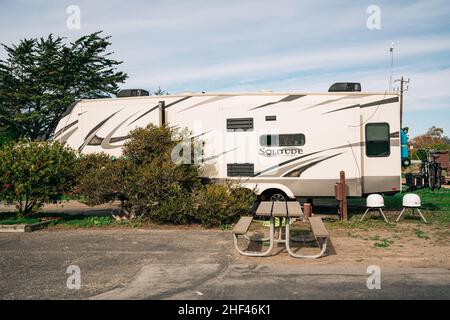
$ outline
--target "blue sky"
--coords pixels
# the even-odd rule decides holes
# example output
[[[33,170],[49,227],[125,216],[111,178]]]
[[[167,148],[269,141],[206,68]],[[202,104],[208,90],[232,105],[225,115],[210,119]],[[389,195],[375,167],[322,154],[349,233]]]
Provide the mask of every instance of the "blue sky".
[[[450,2],[437,0],[417,1],[302,1],[284,0],[230,1],[196,0],[174,1],[60,1],[0,1],[0,42],[10,45],[25,37],[40,37],[52,33],[72,39],[99,30],[112,37],[114,57],[124,61],[120,68],[131,76],[123,87],[155,90],[159,85],[172,93],[191,91],[257,91],[261,90],[311,92],[325,92],[332,82],[343,81],[362,82],[363,90],[384,92],[388,89],[391,72],[394,79],[403,76],[412,80],[405,98],[404,125],[410,126],[412,135],[423,133],[432,125],[443,127],[446,134],[450,136]],[[78,5],[81,11],[81,29],[68,29],[65,21],[70,17],[66,12],[68,5]],[[380,7],[381,30],[369,30],[365,24],[370,15],[365,11],[372,4]],[[393,40],[395,44],[394,69],[390,68],[389,48]],[[0,59],[5,57],[4,51],[0,51]]]

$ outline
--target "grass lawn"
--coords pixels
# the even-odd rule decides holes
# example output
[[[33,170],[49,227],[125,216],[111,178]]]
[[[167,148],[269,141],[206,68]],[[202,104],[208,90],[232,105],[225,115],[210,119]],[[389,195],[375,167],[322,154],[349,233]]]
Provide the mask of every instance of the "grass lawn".
[[[413,192],[420,196],[422,204],[422,211],[426,213],[430,220],[430,222],[446,223],[450,223],[450,189],[442,188],[439,190],[432,191],[424,188]],[[402,199],[406,192],[402,192],[392,196],[384,196],[384,199],[386,210],[402,211]],[[350,213],[359,213],[365,206],[365,198],[351,198],[348,200],[349,210]]]
[[[9,217],[7,218],[0,218],[0,224],[3,225],[26,224],[32,224],[40,222],[40,220],[39,218],[19,217]]]
[[[406,256],[413,255],[414,248],[422,247],[428,249],[431,256],[439,257],[440,255],[437,251],[448,245],[450,238],[450,189],[443,188],[436,191],[425,189],[414,191],[421,197],[422,205],[421,210],[429,224],[425,224],[417,215],[412,216],[410,208],[403,216],[399,222],[394,222],[402,209],[402,199],[406,192],[401,193],[391,196],[384,196],[385,207],[384,211],[389,221],[388,225],[374,210],[364,221],[360,222],[361,217],[365,210],[365,198],[352,198],[348,200],[350,221],[326,221],[326,225],[335,237],[340,236],[349,243],[363,241],[368,243],[368,247],[389,250],[393,247],[398,251],[407,252]]]
[[[116,221],[113,217],[109,216],[67,216],[50,224],[51,227],[66,228],[90,228],[113,227],[129,227],[136,228],[141,226],[142,224],[139,220],[135,221],[129,221],[125,220],[121,221]]]
[[[64,213],[50,212],[52,213],[44,212],[40,212],[36,214],[31,216],[23,217],[17,216],[15,212],[0,212],[0,225],[26,224],[32,224],[40,222],[44,220],[48,220],[57,218],[62,219],[60,218],[71,217]]]
[[[51,223],[49,227],[64,228],[90,228],[113,227],[130,227],[134,228],[143,227],[148,223],[139,221],[117,221],[110,216],[75,216],[62,213],[49,213],[43,212],[31,217],[15,217],[13,213],[0,213],[0,224],[30,224],[39,222],[40,219],[59,218]],[[423,211],[431,224],[436,224],[447,226],[450,222],[450,189],[443,189],[436,191],[432,191],[428,189],[422,189],[415,192],[421,197],[422,201]],[[365,209],[365,198],[348,198],[350,221],[346,222],[340,221],[335,221],[326,225],[330,227],[362,229],[375,228],[394,228],[395,224],[391,223],[387,225],[374,214],[363,222],[359,222],[359,218]],[[405,193],[401,193],[391,196],[384,196],[385,204],[388,215],[391,222],[402,208],[402,198]],[[402,221],[408,223],[416,220],[411,219],[410,215],[406,215]],[[324,211],[335,212],[335,208],[329,207]],[[229,226],[222,226],[221,229],[229,229]],[[321,214],[321,209],[318,205],[317,209]]]
[[[431,191],[430,189],[424,188],[411,193],[417,194],[421,197],[422,205],[424,210],[435,211],[450,211],[450,189],[441,188],[440,190]],[[402,200],[403,196],[407,193],[406,190],[402,193],[398,193],[392,196],[384,196],[385,206],[390,209],[402,209]],[[365,206],[365,198],[351,198],[348,200],[348,204],[354,206]]]

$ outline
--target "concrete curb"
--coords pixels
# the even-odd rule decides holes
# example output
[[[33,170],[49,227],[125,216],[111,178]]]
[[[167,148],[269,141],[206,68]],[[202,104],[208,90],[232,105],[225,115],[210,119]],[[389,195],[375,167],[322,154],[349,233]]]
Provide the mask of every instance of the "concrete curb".
[[[49,220],[32,224],[24,224],[4,225],[0,225],[0,231],[1,233],[14,232],[31,232],[39,230],[45,227],[49,224],[54,221],[56,221],[56,219],[51,219],[53,220]]]

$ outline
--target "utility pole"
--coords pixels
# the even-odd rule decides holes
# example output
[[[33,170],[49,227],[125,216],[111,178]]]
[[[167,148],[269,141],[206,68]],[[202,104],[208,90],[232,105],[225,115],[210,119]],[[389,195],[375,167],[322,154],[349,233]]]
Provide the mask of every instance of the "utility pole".
[[[405,89],[404,84],[409,84],[410,80],[411,79],[405,80],[403,76],[399,79],[395,80],[395,82],[399,81],[400,83],[400,129],[402,129],[403,108],[403,93],[407,91],[408,91],[408,85]]]
[[[403,112],[403,94],[404,80],[403,75],[400,80],[400,130],[402,130],[402,126]]]

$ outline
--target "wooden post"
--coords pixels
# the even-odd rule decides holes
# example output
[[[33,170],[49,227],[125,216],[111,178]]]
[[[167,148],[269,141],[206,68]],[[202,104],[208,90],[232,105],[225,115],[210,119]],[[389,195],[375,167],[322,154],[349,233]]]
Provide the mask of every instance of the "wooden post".
[[[303,205],[303,209],[304,217],[305,221],[309,221],[309,217],[310,218],[312,214],[312,210],[311,205],[310,203],[304,203]]]
[[[345,173],[344,171],[340,171],[340,183],[342,190],[342,200],[340,203],[341,216],[342,220],[347,221],[348,221],[347,203],[346,184],[345,177]]]
[[[165,101],[159,101],[159,107],[158,105],[159,111],[159,116],[160,126],[164,126],[166,123],[166,118],[165,105]]]
[[[343,219],[342,211],[343,213],[342,199],[343,201],[343,191],[342,184],[341,182],[337,182],[335,185],[335,197],[338,202],[339,221]]]

